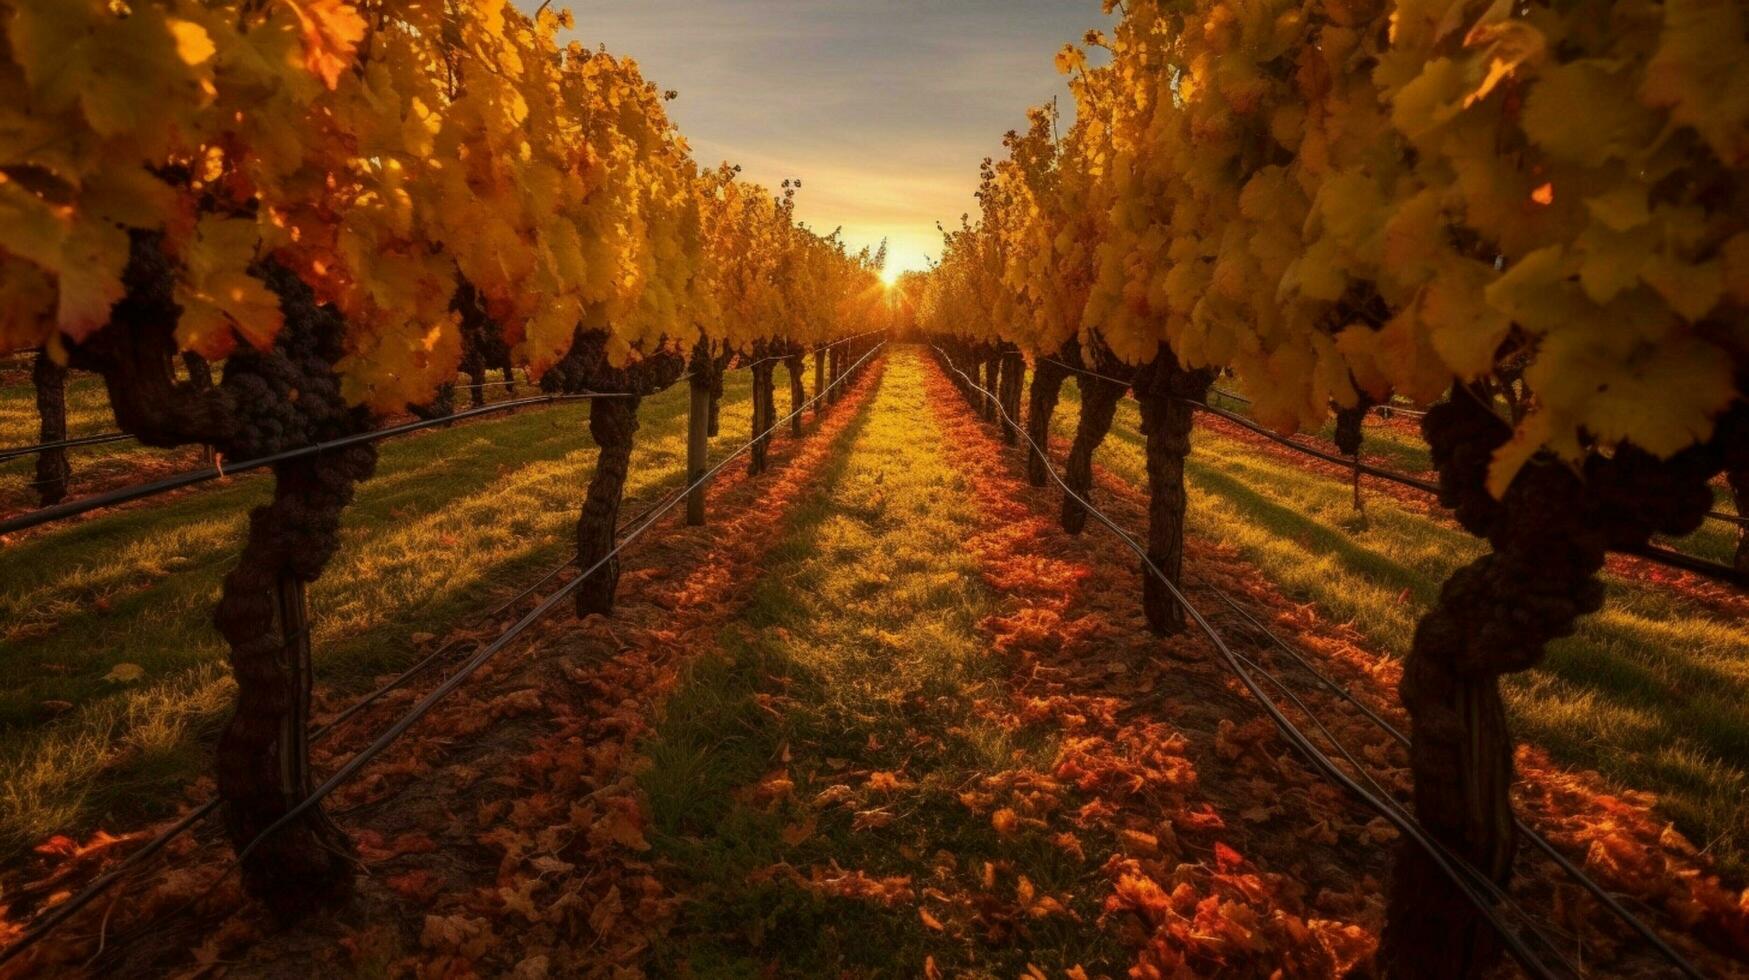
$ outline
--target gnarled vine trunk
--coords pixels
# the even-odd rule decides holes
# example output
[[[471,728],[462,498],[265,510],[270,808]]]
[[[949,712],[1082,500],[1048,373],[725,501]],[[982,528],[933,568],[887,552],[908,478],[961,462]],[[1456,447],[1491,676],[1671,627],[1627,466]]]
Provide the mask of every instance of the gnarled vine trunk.
[[[982,376],[980,383],[987,393],[980,396],[980,417],[987,422],[996,420],[1000,386],[1000,371],[1002,359],[995,345],[983,345],[980,351],[980,362],[982,366]]]
[[[793,435],[799,438],[803,435],[803,423],[802,408],[808,398],[805,391],[803,355],[799,347],[785,359],[784,363],[788,372],[790,387],[791,429]]]
[[[680,352],[655,351],[623,368],[612,367],[606,355],[606,333],[577,328],[569,353],[540,378],[543,391],[574,393],[593,392],[602,395],[590,401],[590,433],[598,448],[597,461],[588,486],[577,526],[578,562],[581,571],[595,570],[585,577],[574,592],[576,612],[580,617],[592,614],[612,615],[619,577],[617,555],[618,520],[638,423],[637,414],[642,398],[676,383],[688,361]]]
[[[1605,594],[1597,575],[1608,551],[1637,547],[1655,533],[1682,535],[1698,527],[1712,499],[1706,482],[1749,447],[1749,410],[1740,405],[1720,421],[1713,441],[1662,462],[1630,446],[1589,458],[1581,474],[1561,462],[1538,457],[1523,468],[1499,501],[1490,496],[1484,483],[1493,453],[1511,437],[1511,428],[1485,405],[1485,393],[1462,390],[1429,412],[1422,426],[1440,476],[1441,498],[1467,530],[1490,541],[1493,550],[1453,573],[1416,631],[1399,691],[1413,722],[1410,758],[1416,818],[1436,839],[1502,887],[1508,882],[1517,841],[1509,794],[1514,775],[1513,742],[1499,692],[1499,677],[1540,664],[1548,641],[1571,634],[1579,617],[1600,608]],[[1470,977],[1488,969],[1499,957],[1499,943],[1491,927],[1423,850],[1405,840],[1394,874],[1383,958],[1394,974],[1438,978]]]
[[[1181,588],[1187,494],[1184,478],[1185,461],[1191,448],[1191,435],[1194,419],[1192,402],[1202,402],[1213,379],[1212,370],[1184,370],[1168,347],[1162,345],[1155,361],[1137,373],[1134,386],[1139,400],[1149,489],[1148,561],[1176,587]],[[1177,634],[1185,628],[1184,609],[1165,584],[1144,565],[1142,569],[1144,611],[1151,629],[1160,634]]]
[[[182,353],[182,360],[189,378],[190,384],[196,392],[203,392],[213,388],[214,380],[210,362],[198,354],[191,351]]]
[[[1353,464],[1351,473],[1352,501],[1354,510],[1364,525],[1365,519],[1364,503],[1361,491],[1361,453],[1364,437],[1364,420],[1375,403],[1363,394],[1355,406],[1337,409],[1333,441],[1341,454],[1351,457]]]
[[[242,347],[228,359],[222,384],[178,380],[173,368],[177,311],[171,291],[171,263],[155,234],[136,232],[124,280],[127,291],[106,328],[73,351],[75,362],[103,375],[118,425],[147,445],[166,447],[195,443],[210,445],[237,459],[264,456],[364,432],[372,423],[368,412],[346,405],[333,367],[344,354],[342,319],[291,272],[269,262],[255,272],[281,300],[285,324],[268,352]],[[220,737],[216,761],[218,788],[232,842],[241,850],[308,797],[307,732],[312,674],[304,588],[319,577],[339,545],[339,521],[357,482],[371,476],[376,458],[374,447],[359,446],[277,465],[273,500],[251,512],[248,539],[235,568],[226,576],[214,623],[227,642],[238,689],[235,711]],[[317,807],[257,845],[242,865],[245,886],[282,915],[297,916],[352,881],[348,841]]]
[[[761,343],[755,345],[753,356],[757,361],[752,369],[753,383],[753,414],[751,428],[752,445],[749,456],[748,475],[758,475],[764,473],[768,466],[768,455],[772,429],[776,421],[774,381],[776,362],[768,359],[766,346]]]
[[[238,687],[236,711],[220,737],[216,755],[217,778],[233,840],[245,844],[307,797],[311,790],[307,746],[313,669],[304,590],[317,580],[339,547],[340,516],[352,501],[357,483],[373,475],[377,457],[374,446],[363,445],[277,465],[273,501],[251,512],[248,540],[238,564],[226,578],[214,622],[231,647],[231,663]],[[237,392],[233,429],[212,444],[230,457],[248,458],[363,432],[371,426],[369,412],[347,406],[332,366],[344,356],[342,319],[333,310],[318,306],[310,289],[289,271],[272,266],[264,276],[281,301],[286,321],[271,353],[240,349],[227,363],[223,387]],[[245,882],[282,914],[301,915],[312,899],[350,885],[350,843],[318,807],[263,842],[244,864]]]
[[[687,451],[688,466],[686,479],[689,490],[687,498],[687,525],[694,526],[704,525],[706,514],[706,488],[698,484],[708,470],[708,420],[710,409],[710,381],[714,365],[710,340],[701,339],[695,344],[688,362],[689,396]]]
[[[842,396],[842,386],[837,383],[842,375],[844,368],[844,344],[837,344],[830,349],[829,362],[829,371],[830,375],[828,383],[831,387],[827,400],[829,404],[836,404]]]
[[[445,383],[440,385],[432,399],[423,405],[408,405],[409,411],[417,417],[427,421],[448,417],[455,414],[455,384]]]
[[[485,403],[485,389],[487,382],[486,375],[487,371],[485,357],[477,346],[467,343],[464,347],[460,370],[469,377],[470,404],[474,407],[482,407]]]
[[[1020,412],[1019,405],[1025,382],[1026,361],[1019,348],[1012,344],[1006,344],[999,355],[999,383],[996,389],[1002,409],[1008,419],[1013,421],[1013,426],[1004,421],[1001,430],[1004,444],[1012,446],[1018,442],[1018,433],[1015,427],[1019,425]]]
[[[1028,396],[1027,432],[1031,441],[1040,451],[1027,453],[1027,473],[1029,482],[1036,487],[1044,487],[1048,484],[1050,463],[1048,458],[1050,426],[1063,384],[1070,372],[1055,361],[1068,360],[1060,355],[1056,358],[1039,358],[1034,366],[1033,380]]]
[[[618,556],[608,557],[615,549],[619,514],[638,422],[637,413],[641,398],[633,397],[596,398],[590,402],[590,434],[600,449],[577,526],[577,540],[580,568],[585,572],[605,560],[576,590],[576,613],[580,617],[596,613],[606,616],[612,613],[620,572]]]
[[[826,357],[826,351],[822,348],[816,348],[814,352],[814,394],[817,399],[825,389],[826,377],[825,369]],[[824,404],[816,404],[814,411],[817,416]]]
[[[34,360],[32,376],[39,419],[40,442],[47,443],[64,441],[67,437],[67,424],[65,390],[68,371],[66,367],[56,362],[47,349],[37,352]],[[45,507],[61,502],[68,495],[71,470],[66,448],[44,449],[36,455],[35,484],[40,503]]]
[[[725,342],[720,351],[710,358],[708,427],[707,432],[709,437],[716,438],[720,432],[720,410],[724,392],[724,383],[728,364],[733,355],[730,345]]]
[[[1117,406],[1128,389],[1126,385],[1104,378],[1085,374],[1080,377],[1080,413],[1075,438],[1066,462],[1065,482],[1073,493],[1064,495],[1061,516],[1062,527],[1070,534],[1078,534],[1085,528],[1088,514],[1075,495],[1090,502],[1093,479],[1092,464],[1094,453],[1110,430]]]

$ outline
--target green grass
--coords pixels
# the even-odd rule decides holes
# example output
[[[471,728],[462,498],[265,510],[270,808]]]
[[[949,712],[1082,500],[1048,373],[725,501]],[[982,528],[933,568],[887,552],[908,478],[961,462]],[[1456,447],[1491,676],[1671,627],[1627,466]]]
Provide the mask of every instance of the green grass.
[[[170,450],[143,446],[132,440],[71,448],[65,452],[71,469],[70,492],[73,497],[89,493],[101,486],[131,482],[135,470],[157,466],[176,470],[194,468],[199,462],[199,449],[192,447]],[[27,369],[4,374],[7,383],[0,384],[0,449],[40,443],[40,422]],[[117,432],[102,379],[86,372],[74,372],[67,383],[67,438],[76,438]],[[0,514],[26,510],[37,506],[35,455],[0,462]],[[488,402],[510,397],[499,384],[484,389]],[[469,391],[457,391],[456,404],[461,407],[469,405]],[[519,397],[537,393],[529,385],[518,384]],[[215,367],[215,376],[223,369]]]
[[[803,873],[832,864],[876,878],[906,877],[917,892],[934,885],[950,893],[975,890],[984,862],[1009,862],[1046,892],[1074,891],[1085,870],[1033,834],[1008,839],[958,801],[958,792],[989,772],[1051,764],[1056,748],[1042,732],[1005,732],[973,710],[977,699],[1001,695],[1007,671],[977,627],[996,602],[961,543],[977,529],[978,507],[959,468],[945,456],[923,399],[918,353],[895,351],[879,391],[815,491],[787,519],[741,622],[723,631],[720,652],[699,658],[669,702],[646,749],[652,763],[641,778],[651,806],[655,855],[687,902],[667,945],[657,951],[656,973],[718,977],[795,976],[921,976],[927,956],[947,975],[1016,976],[1034,962],[1055,976],[1076,963],[1115,970],[1122,952],[1092,924],[1099,912],[1085,894],[1081,925],[1060,918],[1030,922],[1018,936],[997,942],[933,932],[922,924],[918,904],[947,920],[943,906],[920,896],[890,906],[866,899],[816,895],[786,880],[756,874],[783,861]],[[772,802],[748,791],[779,770],[795,783],[793,794]],[[868,787],[869,772],[894,772],[906,785],[891,793]],[[885,826],[855,829],[857,811],[891,814]],[[815,806],[817,796],[842,785],[851,805]],[[792,844],[782,835],[813,815],[813,834]]]
[[[1575,636],[1550,645],[1544,666],[1508,679],[1505,694],[1519,736],[1550,751],[1560,764],[1598,771],[1617,785],[1658,793],[1661,810],[1735,876],[1749,871],[1749,646],[1749,626],[1677,597],[1671,591],[1606,576],[1608,596],[1604,611],[1583,619]],[[1367,526],[1354,520],[1347,481],[1307,469],[1296,460],[1199,426],[1186,470],[1191,493],[1190,532],[1233,546],[1296,601],[1311,601],[1336,621],[1351,621],[1378,649],[1397,657],[1406,656],[1417,621],[1452,570],[1482,554],[1485,545],[1454,526],[1376,492],[1367,496]],[[1137,405],[1126,399],[1096,461],[1137,486],[1146,483]],[[1714,525],[1682,542],[1683,550],[1728,562],[1730,539]],[[1071,380],[1053,424],[1058,435],[1073,437],[1079,396]],[[1379,428],[1368,428],[1366,452],[1388,456]]]
[[[270,495],[271,479],[257,474],[30,537],[6,548],[0,566],[0,664],[14,679],[0,695],[0,861],[49,833],[74,832],[151,813],[208,764],[209,744],[232,698],[224,646],[209,622],[221,581],[240,549],[248,511]],[[380,466],[344,517],[342,549],[310,594],[320,682],[342,692],[360,689],[373,677],[407,664],[417,651],[414,633],[442,633],[568,554],[570,538],[595,455],[587,433],[587,407],[567,404],[441,429],[382,445]],[[682,385],[645,402],[626,497],[648,501],[683,481],[687,390]],[[729,378],[719,448],[744,441],[750,418],[747,375]],[[105,679],[115,664],[143,667],[144,679],[126,685]]]
[[[78,494],[94,480],[123,471],[128,467],[166,458],[166,450],[143,447],[132,440],[68,449],[67,454],[72,470],[71,492]],[[68,439],[109,433],[117,431],[102,381],[94,375],[78,373],[69,379],[66,391]],[[26,372],[24,383],[0,385],[0,448],[34,445],[41,441],[34,391]],[[0,462],[0,513],[7,509],[28,509],[36,504],[34,455]],[[196,455],[193,450],[175,454],[178,459],[193,460]]]

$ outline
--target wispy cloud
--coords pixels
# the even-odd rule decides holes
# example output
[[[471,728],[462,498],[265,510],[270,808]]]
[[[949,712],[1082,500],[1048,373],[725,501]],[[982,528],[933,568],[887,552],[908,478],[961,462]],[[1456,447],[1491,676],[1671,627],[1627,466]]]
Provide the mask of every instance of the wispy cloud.
[[[804,179],[798,214],[820,231],[842,226],[847,241],[858,246],[889,239],[894,264],[916,269],[940,249],[936,221],[953,222],[973,207],[978,162],[1000,151],[1001,134],[1024,123],[1024,109],[1066,91],[1051,64],[1056,48],[1104,22],[1097,0],[572,0],[577,40],[635,57],[656,83],[681,93],[671,110],[703,162],[727,159],[742,164],[749,177],[771,185],[793,175]],[[539,0],[516,0],[527,9]]]

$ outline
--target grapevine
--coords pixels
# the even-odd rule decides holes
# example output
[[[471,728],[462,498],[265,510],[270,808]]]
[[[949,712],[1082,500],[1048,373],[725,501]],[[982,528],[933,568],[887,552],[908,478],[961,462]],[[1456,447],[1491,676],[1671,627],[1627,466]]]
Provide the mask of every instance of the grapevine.
[[[602,454],[581,510],[578,539],[585,561],[612,549],[639,398],[675,382],[693,345],[719,344],[722,356],[753,342],[808,344],[860,324],[837,319],[840,294],[874,273],[835,244],[795,225],[791,187],[777,200],[725,168],[701,172],[664,111],[665,95],[626,60],[557,40],[571,16],[544,8],[528,16],[497,0],[429,4],[407,1],[149,0],[126,7],[89,0],[4,0],[0,94],[15,114],[0,154],[0,351],[38,348],[44,424],[53,426],[63,364],[101,374],[119,427],[149,446],[202,445],[243,460],[368,431],[380,415],[449,412],[458,370],[468,372],[479,405],[485,370],[524,366],[547,392],[605,391],[628,396],[594,401],[590,426]],[[253,514],[249,541],[220,601],[215,623],[231,646],[238,705],[219,747],[219,781],[233,838],[248,841],[308,794],[305,748],[311,667],[301,594],[333,555],[340,513],[372,469],[374,450],[365,446],[276,466],[274,502]],[[350,880],[344,839],[317,809],[250,855],[245,880],[290,915]],[[611,562],[576,594],[579,613],[610,611],[616,574]],[[61,457],[44,452],[38,463],[65,476]],[[178,353],[188,359],[186,379],[171,370]],[[745,245],[757,267],[735,265]]]
[[[974,363],[1005,342],[1027,349],[1036,364],[1028,432],[1042,442],[1064,373],[1079,375],[1083,416],[1068,457],[1064,525],[1078,530],[1092,456],[1126,387],[1141,401],[1150,488],[1149,560],[1176,582],[1190,413],[1217,371],[1231,372],[1259,422],[1290,434],[1339,413],[1339,446],[1359,471],[1359,417],[1398,396],[1432,408],[1423,421],[1447,506],[1494,551],[1453,577],[1416,635],[1401,696],[1413,719],[1417,815],[1445,845],[1503,884],[1513,857],[1511,740],[1497,689],[1499,674],[1535,667],[1546,644],[1600,605],[1604,552],[1643,550],[1651,534],[1687,534],[1706,514],[1715,477],[1741,478],[1749,355],[1740,325],[1749,313],[1749,110],[1744,13],[1736,4],[1689,0],[1627,8],[1608,4],[1474,8],[1438,0],[1364,4],[1135,2],[1124,5],[1118,26],[1058,55],[1078,102],[1075,129],[1056,136],[1050,109],[1033,109],[1026,135],[1008,135],[1008,158],[981,168],[980,215],[949,234],[922,320],[954,359]],[[1405,849],[1396,875],[1386,958],[1402,970],[1483,968],[1497,953],[1480,920],[1418,850]],[[1156,628],[1174,628],[1173,609],[1148,580],[1143,603]],[[1087,48],[1105,48],[1108,64],[1090,68]]]

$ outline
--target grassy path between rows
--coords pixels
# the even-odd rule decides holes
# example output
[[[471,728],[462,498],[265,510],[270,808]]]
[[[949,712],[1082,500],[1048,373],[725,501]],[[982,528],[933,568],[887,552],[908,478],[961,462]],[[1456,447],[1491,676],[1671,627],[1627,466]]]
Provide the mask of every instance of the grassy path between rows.
[[[846,431],[865,407],[882,365],[876,356],[833,406],[812,412],[799,440],[785,429],[774,436],[768,473],[748,476],[745,458],[729,463],[712,482],[706,524],[690,527],[677,507],[625,550],[613,615],[575,618],[564,604],[535,622],[331,796],[324,805],[353,843],[359,866],[353,889],[290,923],[247,897],[231,864],[232,849],[218,821],[210,821],[171,847],[170,860],[149,862],[119,888],[116,905],[94,904],[33,952],[28,975],[163,976],[222,971],[227,975],[289,977],[539,977],[611,976],[659,939],[672,897],[663,895],[645,863],[636,746],[683,665],[708,644],[742,606],[772,539],[767,532],[811,486],[819,469],[845,449]],[[452,672],[453,661],[345,721],[311,753],[314,770],[327,774]],[[23,897],[0,912],[0,937],[17,934],[44,882],[85,881],[124,848],[87,855],[41,854],[24,884],[6,877],[5,894]],[[464,626],[454,637],[482,643],[501,635],[505,620]],[[318,698],[317,719],[329,718],[345,701],[332,695]],[[141,840],[163,825],[128,828]]]
[[[28,536],[0,553],[0,665],[17,679],[0,692],[0,862],[50,833],[77,833],[161,811],[166,795],[206,769],[211,739],[227,712],[232,691],[222,642],[209,622],[219,588],[243,541],[248,511],[270,495],[271,480],[256,475]],[[360,690],[373,676],[402,667],[457,623],[494,605],[564,557],[594,459],[585,406],[567,405],[457,426],[383,444],[378,469],[344,517],[342,550],[310,594],[320,683],[339,691]],[[683,482],[687,391],[680,386],[645,401],[627,489],[628,511]],[[750,420],[749,377],[737,372],[728,379],[717,453],[744,442]],[[121,663],[142,668],[138,682],[107,679]]]
[[[970,967],[993,976],[1019,976],[1034,962],[1058,977],[1068,967],[1115,961],[1111,939],[1084,926],[1099,914],[1090,890],[1074,887],[1084,870],[1061,849],[1035,837],[1017,843],[962,804],[961,794],[994,770],[1049,768],[1058,752],[1054,732],[1005,730],[978,707],[982,700],[1005,697],[1008,669],[979,627],[997,603],[964,543],[977,529],[981,505],[945,449],[926,402],[919,353],[898,350],[848,452],[826,470],[819,489],[785,526],[743,618],[720,639],[725,654],[697,662],[669,703],[646,751],[653,763],[642,779],[650,806],[654,859],[673,870],[667,886],[687,899],[669,943],[656,952],[652,973],[757,977],[770,961],[794,976],[953,974]],[[918,888],[957,894],[999,874],[1004,889],[1063,896],[1071,914],[1043,915],[1027,925],[1024,945],[1011,930],[968,945],[943,936],[948,905],[919,899]]]
[[[1596,770],[1619,787],[1657,793],[1660,809],[1737,878],[1749,867],[1749,711],[1749,621],[1708,609],[1669,590],[1608,575],[1605,610],[1582,620],[1575,636],[1551,644],[1543,666],[1508,678],[1506,693],[1515,730],[1568,766]],[[1450,522],[1376,492],[1368,495],[1365,526],[1354,518],[1347,482],[1206,426],[1197,427],[1188,464],[1190,533],[1234,547],[1292,599],[1313,603],[1324,616],[1351,624],[1375,647],[1395,657],[1406,656],[1416,623],[1452,571],[1480,555],[1485,546]],[[1095,463],[1135,487],[1146,482],[1138,406],[1126,398]],[[1079,394],[1071,378],[1052,426],[1055,437],[1072,440],[1079,410]]]

